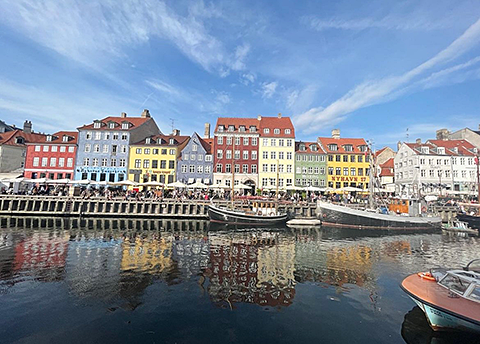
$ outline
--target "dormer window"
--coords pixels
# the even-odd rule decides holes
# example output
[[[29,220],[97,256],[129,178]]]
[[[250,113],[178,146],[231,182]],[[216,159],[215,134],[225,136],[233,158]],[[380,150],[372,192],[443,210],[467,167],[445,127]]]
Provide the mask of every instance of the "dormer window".
[[[349,144],[345,145],[344,146],[345,151],[350,152],[354,151],[353,150],[353,146]]]
[[[239,127],[239,131],[241,132],[245,132],[245,127],[246,126],[242,125]]]
[[[452,150],[454,153],[458,154],[458,147],[453,147]]]
[[[291,134],[291,129],[285,129],[285,134],[288,134],[286,135]]]
[[[224,128],[225,129],[223,125],[219,125],[218,128],[218,132],[224,132]]]
[[[160,138],[157,139],[157,144],[160,144],[158,145],[162,144],[162,139]]]
[[[445,153],[445,148],[443,147],[438,147],[437,152],[438,150],[438,154],[444,155]]]
[[[52,135],[47,135],[46,140],[47,142],[51,142],[52,140]]]
[[[24,144],[24,142],[25,142],[23,137],[17,136],[15,140],[16,144]],[[36,151],[38,150],[36,149],[35,149]],[[38,147],[40,146],[35,146]]]
[[[250,126],[250,128],[249,128],[251,133],[255,133],[256,131],[256,126]]]
[[[422,148],[421,146],[421,153],[424,154],[429,154],[429,147],[427,147],[423,146]]]
[[[171,145],[175,144],[175,139],[171,138],[169,140],[169,144]]]
[[[263,132],[265,133],[263,134],[269,134],[270,132],[269,128],[264,128]]]
[[[115,123],[114,122],[110,122],[109,124],[109,128],[111,129],[115,128]]]
[[[361,145],[358,147],[361,152],[365,152],[366,150],[366,146],[365,145]]]
[[[151,138],[149,137],[147,137],[145,143],[147,144],[151,144]]]
[[[64,142],[68,142],[69,140],[69,136],[65,135],[62,137],[62,141]]]
[[[94,127],[95,129],[99,129],[101,126],[101,122],[99,121],[95,122],[94,123]]]
[[[280,129],[276,128],[274,130],[274,134],[280,134]]]
[[[129,123],[127,122],[122,122],[122,129],[129,129]]]
[[[328,147],[329,150],[332,151],[338,151],[338,147],[337,144],[329,144]]]
[[[478,149],[475,147],[474,146],[473,151],[475,154],[478,153]]]
[[[305,151],[306,149],[305,145],[303,144],[301,144],[300,147],[300,151]]]
[[[310,146],[311,151],[318,151],[318,149],[317,145],[314,144]]]
[[[234,125],[229,125],[228,127],[228,131],[231,132],[233,132],[235,129]]]

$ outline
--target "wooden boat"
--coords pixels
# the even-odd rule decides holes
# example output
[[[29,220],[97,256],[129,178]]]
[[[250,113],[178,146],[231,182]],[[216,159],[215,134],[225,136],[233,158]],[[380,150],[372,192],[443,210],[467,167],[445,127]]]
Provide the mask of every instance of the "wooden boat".
[[[479,259],[470,262],[463,270],[434,270],[410,275],[402,281],[401,287],[414,302],[421,308],[433,330],[462,330],[480,333],[480,270],[470,267],[475,262],[480,261]]]
[[[249,225],[270,226],[284,224],[287,220],[288,214],[284,213],[279,213],[274,206],[267,203],[255,202],[251,210],[246,210],[234,209],[226,207],[220,207],[213,204],[209,204],[208,214],[211,222],[224,223],[234,225]]]
[[[398,214],[386,213],[378,212],[374,210],[369,210],[353,209],[346,206],[320,201],[317,204],[317,209],[323,224],[329,226],[338,226],[351,228],[366,229],[404,230],[433,230],[440,229],[441,225],[441,217],[419,216],[410,216]]]
[[[479,230],[480,228],[480,216],[476,215],[471,215],[459,213],[457,215],[457,219],[460,221],[465,222],[467,223],[469,227]]]

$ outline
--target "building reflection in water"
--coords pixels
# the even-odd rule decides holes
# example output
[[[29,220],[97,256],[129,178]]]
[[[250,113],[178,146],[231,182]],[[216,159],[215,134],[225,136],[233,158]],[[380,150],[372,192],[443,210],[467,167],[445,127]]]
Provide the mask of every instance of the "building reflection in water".
[[[295,283],[293,274],[295,254],[295,243],[292,238],[279,232],[215,232],[209,233],[210,251],[210,265],[205,271],[205,276],[209,278],[208,292],[212,300],[220,306],[234,307],[236,303],[242,302],[274,307],[287,306],[291,304],[295,295]]]

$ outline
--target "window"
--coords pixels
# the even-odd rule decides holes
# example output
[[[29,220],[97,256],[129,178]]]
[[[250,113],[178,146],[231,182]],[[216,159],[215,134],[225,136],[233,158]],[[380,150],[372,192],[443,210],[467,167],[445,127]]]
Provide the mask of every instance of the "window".
[[[263,151],[262,154],[263,159],[268,159],[268,151]]]
[[[175,161],[173,160],[169,160],[169,169],[174,169],[175,167]]]
[[[268,172],[268,164],[262,164],[262,172]]]
[[[219,136],[221,137],[217,137],[217,142],[219,145],[223,145],[224,139],[223,141],[223,136]]]
[[[33,166],[39,166],[39,157],[34,157],[33,162]]]
[[[262,187],[264,187],[268,186],[267,183],[268,179],[266,178],[262,178]]]
[[[169,152],[170,155],[176,155],[176,149],[170,149]]]
[[[187,173],[187,165],[185,164],[181,166],[181,172],[183,173]],[[152,167],[153,169],[153,166]]]
[[[276,128],[274,130],[274,134],[280,134],[280,129]]]
[[[212,160],[212,155],[206,155],[205,158],[206,163],[207,162],[211,162]]]
[[[67,167],[73,167],[73,158],[67,158]]]
[[[287,147],[292,147],[293,145],[293,140],[289,139],[287,141]]]
[[[240,137],[236,137],[235,140],[235,145],[238,146],[240,145]]]
[[[232,157],[232,151],[230,150],[226,150],[226,159],[230,160]]]
[[[350,174],[351,176],[355,176],[356,174],[356,168],[352,167],[350,170]]]
[[[122,125],[122,129],[125,129],[123,130],[128,129],[129,129],[129,123],[127,122],[123,122]]]
[[[287,152],[287,160],[292,160],[292,152]]]
[[[118,132],[114,132],[113,135],[113,140],[118,140],[119,136],[119,133]]]
[[[257,146],[258,142],[258,138],[254,137],[253,137],[251,141],[252,141],[252,146]]]
[[[243,151],[243,158],[244,160],[248,160],[249,158],[249,152],[247,151]]]
[[[160,167],[161,169],[165,169],[166,167],[166,160],[161,160],[160,163]]]
[[[296,168],[296,173],[299,174],[301,173],[301,168],[302,167],[298,166]]]
[[[348,162],[348,155],[343,155],[343,162]]]
[[[292,173],[292,165],[288,164],[287,167],[287,173]]]
[[[248,164],[243,164],[242,168],[242,172],[246,174],[247,172],[248,174]]]
[[[308,174],[312,174],[313,173],[313,169],[310,165],[310,167],[308,167]]]
[[[105,132],[104,134],[104,138],[105,140],[109,140],[110,138],[110,132]]]
[[[84,151],[88,153],[89,152],[91,151],[91,145],[90,144],[86,144],[84,150]]]
[[[357,161],[359,162],[363,162],[363,157],[364,156],[360,155],[357,157]]]
[[[363,168],[358,168],[358,176],[363,176],[364,172],[363,174],[364,171]]]
[[[231,132],[233,132],[235,130],[235,126],[233,125],[229,125],[228,127],[228,131]]]
[[[75,148],[76,147],[70,146],[68,148],[68,152],[71,153],[73,153]]]
[[[314,167],[314,174],[319,174],[319,167]]]
[[[60,146],[60,152],[65,152],[66,151],[66,147],[64,146]]]
[[[231,173],[231,164],[226,164],[225,167],[225,172],[227,173]]]
[[[194,161],[195,159],[196,161],[196,155],[194,154],[190,154],[190,160]]]
[[[56,158],[52,157],[51,159],[50,157],[50,165],[51,167],[55,167],[56,165]]]
[[[248,137],[244,137],[243,140],[243,145],[249,145],[249,138]]]
[[[279,152],[278,157],[281,161],[282,160],[284,159],[284,152]]]
[[[344,176],[348,176],[349,172],[349,171],[348,167],[344,167],[343,170],[343,174]]]
[[[276,172],[276,164],[271,164],[270,167],[270,172]]]
[[[112,167],[116,167],[117,160],[114,158],[113,159],[112,157],[110,166]]]
[[[101,140],[101,132],[95,132],[95,140]]]
[[[106,158],[102,158],[101,162],[101,166],[104,167],[108,166],[107,165],[107,159]]]
[[[341,175],[341,168],[340,167],[336,167],[335,170],[335,174],[337,175]]]
[[[251,158],[252,160],[256,160],[257,158],[257,151],[252,151],[251,154]]]
[[[222,159],[223,157],[223,151],[221,150],[217,150],[217,157],[218,159]]]
[[[85,137],[86,140],[90,140],[92,137],[92,132],[86,132]]]
[[[195,173],[195,165],[189,165],[189,172],[191,173]]]
[[[255,165],[251,165],[251,173],[256,174],[257,172],[257,165],[253,164]]]
[[[150,148],[145,148],[144,150],[144,154],[150,154]]]
[[[271,159],[276,159],[276,152],[274,151],[272,152],[271,153]]]
[[[107,145],[103,145],[103,153],[108,153],[109,151],[109,146]]]
[[[89,158],[84,158],[83,161],[83,166],[89,166]]]
[[[239,164],[235,164],[234,170],[235,168],[235,173],[239,173],[240,171],[240,165]]]
[[[276,146],[276,139],[271,139],[270,142],[271,142],[271,146]]]
[[[249,130],[251,133],[255,133],[256,131],[256,126],[250,126]]]
[[[94,128],[98,129],[99,128],[101,127],[101,122],[97,122],[99,121],[95,122],[94,123]]]
[[[49,146],[45,145],[43,147],[43,152],[48,152],[49,150]]]
[[[202,174],[203,174],[203,165],[198,165],[197,168],[197,173]]]
[[[232,145],[232,138],[230,135],[228,138],[227,136],[226,143],[228,145]]]
[[[190,160],[189,159],[189,154],[187,153],[186,152],[183,156],[183,160],[186,161]]]
[[[320,174],[319,172],[320,175],[325,175],[325,167],[320,167],[320,172],[319,170]]]
[[[285,134],[291,134],[291,129],[285,129]]]
[[[234,159],[238,160],[239,158],[240,160],[240,150],[235,150],[234,155]]]
[[[127,140],[128,138],[128,137],[127,133],[122,133],[121,136],[122,141],[123,140]],[[115,133],[114,136],[115,138]]]
[[[211,173],[211,167],[212,166],[208,165],[206,166],[205,167],[205,173],[207,174]]]
[[[223,125],[219,125],[218,130],[218,132],[224,132],[224,126]]]
[[[269,128],[264,128],[263,132],[265,133],[263,134],[269,134],[270,132]]]
[[[283,147],[285,143],[285,140],[283,139],[279,139],[278,142],[279,142],[279,146],[282,146]]]
[[[60,167],[64,167],[65,158],[59,158],[58,165]]]
[[[119,164],[120,167],[126,167],[126,159],[122,159],[124,158],[120,159]]]
[[[141,168],[141,159],[135,159],[135,163],[134,164],[135,168]]]
[[[222,173],[222,164],[217,164],[216,167],[216,172],[218,173]]]
[[[44,157],[42,158],[42,162],[41,166],[43,167],[46,167],[48,162],[48,158]]]

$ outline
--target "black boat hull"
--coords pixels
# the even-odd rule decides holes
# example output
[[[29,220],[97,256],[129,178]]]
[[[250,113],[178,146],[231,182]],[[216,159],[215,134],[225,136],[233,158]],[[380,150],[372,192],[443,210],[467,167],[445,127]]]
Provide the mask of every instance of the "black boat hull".
[[[457,219],[460,221],[466,222],[470,228],[476,229],[480,230],[480,216],[476,216],[464,214],[457,214]]]
[[[322,224],[328,226],[336,226],[352,228],[365,229],[396,230],[441,230],[441,219],[436,217],[411,217],[382,214],[360,210],[353,209],[343,206],[323,202],[319,202],[318,207]]]
[[[272,216],[263,216],[243,213],[220,208],[210,205],[208,211],[209,217],[212,222],[222,223],[234,225],[247,225],[268,226],[272,226],[276,225],[285,224],[287,218],[287,214],[278,215]]]

